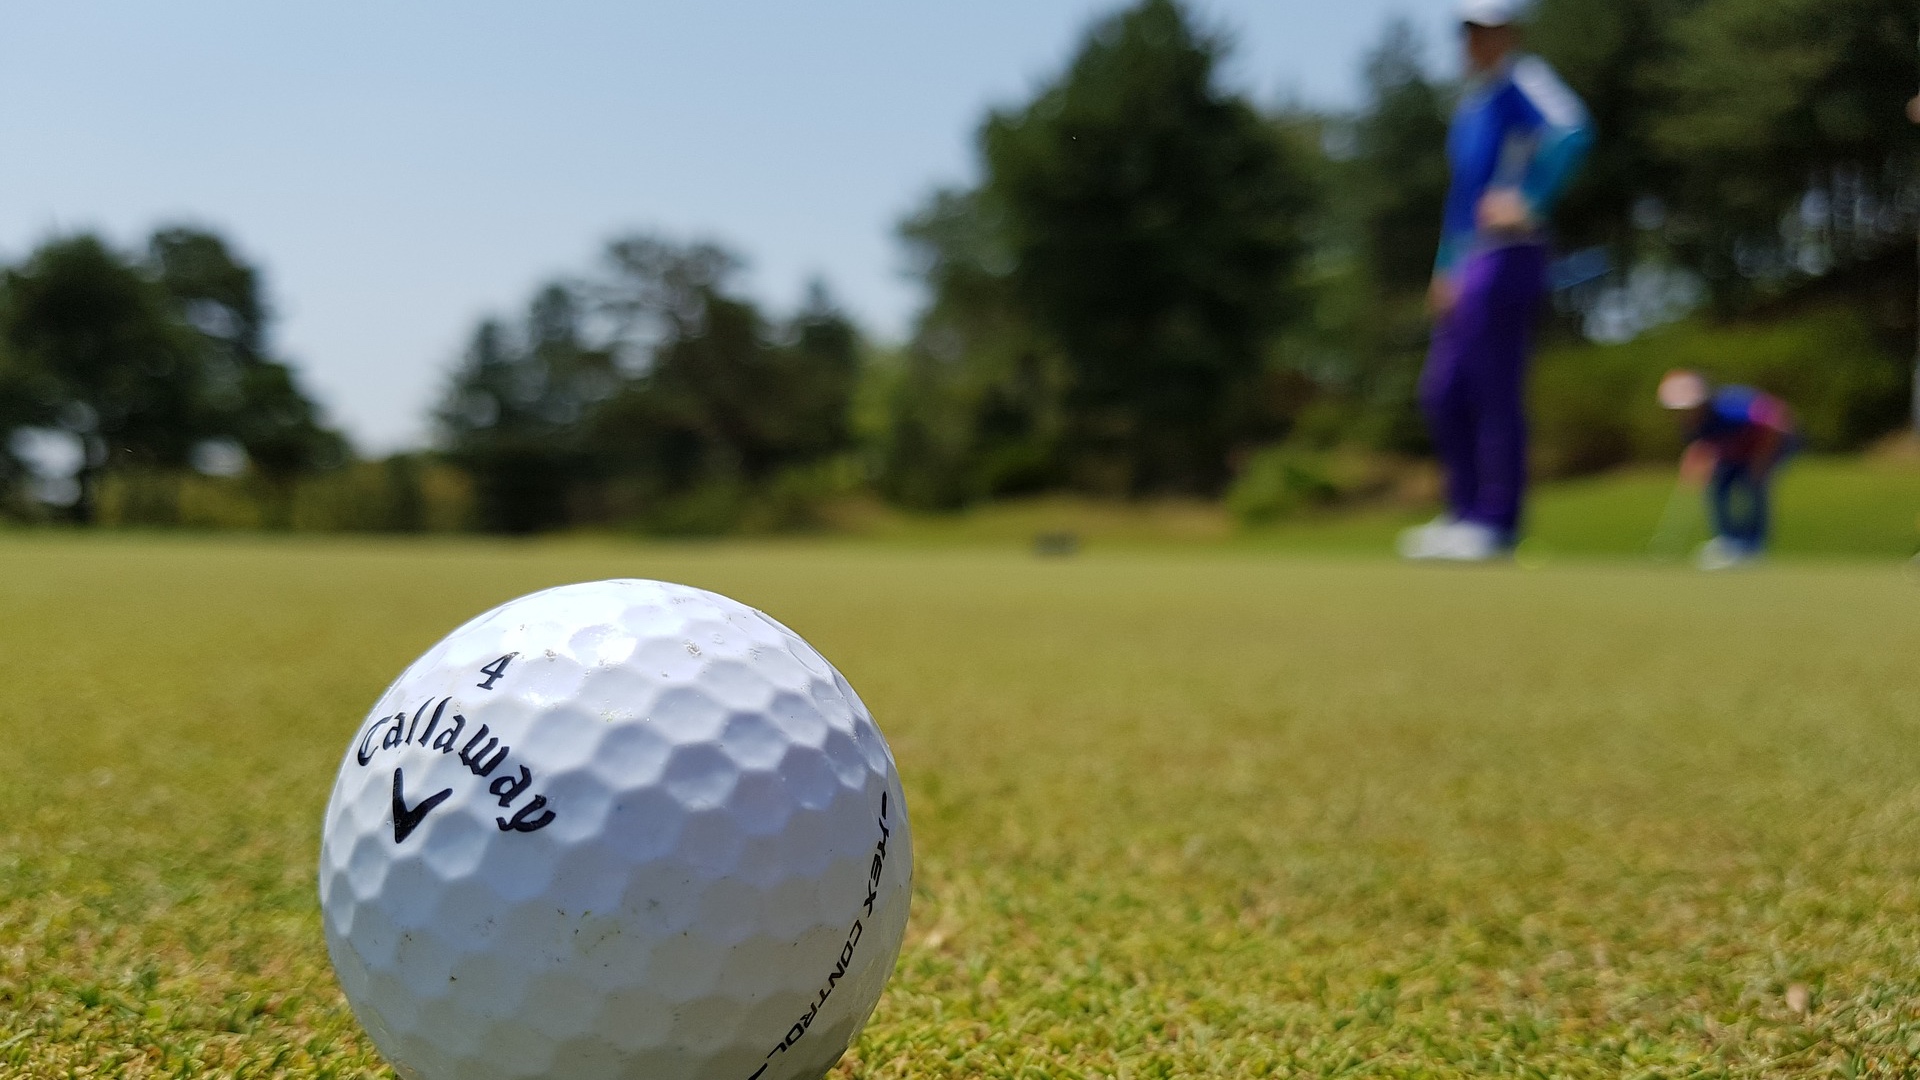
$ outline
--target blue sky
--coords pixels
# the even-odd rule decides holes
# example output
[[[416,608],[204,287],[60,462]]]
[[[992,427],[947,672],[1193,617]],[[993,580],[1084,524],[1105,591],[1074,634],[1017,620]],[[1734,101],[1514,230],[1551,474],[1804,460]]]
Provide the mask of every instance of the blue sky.
[[[789,306],[818,274],[872,334],[902,335],[920,298],[904,276],[892,226],[934,187],[973,175],[972,133],[985,107],[1017,101],[1062,66],[1089,20],[1115,5],[1088,0],[969,0],[965,4],[869,0],[707,0],[676,4],[579,0],[275,3],[199,0],[34,0],[12,4],[0,55],[0,257],[14,258],[53,233],[91,228],[132,246],[160,222],[195,222],[220,229],[265,269],[279,315],[278,346],[361,448],[380,452],[425,440],[425,414],[473,322],[485,312],[516,310],[538,279],[586,267],[607,235],[636,227],[724,241],[750,259],[749,289],[777,309]],[[1202,0],[1197,9],[1238,34],[1230,80],[1263,101],[1352,102],[1359,58],[1394,13],[1413,17],[1425,31],[1437,66],[1451,71],[1450,0]]]

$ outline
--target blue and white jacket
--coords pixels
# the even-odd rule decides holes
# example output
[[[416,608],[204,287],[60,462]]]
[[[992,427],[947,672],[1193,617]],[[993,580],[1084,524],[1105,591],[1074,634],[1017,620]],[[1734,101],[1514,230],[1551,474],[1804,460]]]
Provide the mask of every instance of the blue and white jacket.
[[[1435,273],[1448,274],[1483,238],[1479,236],[1475,216],[1482,197],[1489,189],[1516,188],[1538,221],[1544,221],[1593,142],[1592,128],[1585,106],[1542,59],[1523,54],[1469,84],[1452,120],[1447,147],[1451,176]]]

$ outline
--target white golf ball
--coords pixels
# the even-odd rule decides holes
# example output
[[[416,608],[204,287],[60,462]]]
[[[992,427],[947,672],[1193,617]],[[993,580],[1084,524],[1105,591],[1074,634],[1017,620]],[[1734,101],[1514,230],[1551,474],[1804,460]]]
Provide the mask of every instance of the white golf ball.
[[[460,627],[411,665],[383,695],[348,747],[326,813],[318,879],[327,945],[347,1000],[381,1052],[409,1080],[489,1080],[493,1078],[814,1080],[831,1068],[865,1024],[896,961],[908,913],[912,849],[899,777],[882,735],[846,679],[800,637],[758,611],[704,590],[651,581],[619,580],[552,588],[505,604]]]

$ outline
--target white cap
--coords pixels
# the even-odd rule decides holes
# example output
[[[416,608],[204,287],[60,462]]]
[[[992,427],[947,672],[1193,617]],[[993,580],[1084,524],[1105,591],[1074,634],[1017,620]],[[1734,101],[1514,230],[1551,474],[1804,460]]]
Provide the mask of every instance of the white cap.
[[[1462,0],[1459,7],[1459,16],[1462,23],[1486,27],[1501,27],[1519,23],[1521,16],[1522,0]]]
[[[1671,410],[1685,410],[1695,408],[1705,404],[1710,394],[1710,388],[1705,378],[1694,371],[1680,369],[1668,372],[1662,379],[1657,392],[1658,401],[1663,408]]]

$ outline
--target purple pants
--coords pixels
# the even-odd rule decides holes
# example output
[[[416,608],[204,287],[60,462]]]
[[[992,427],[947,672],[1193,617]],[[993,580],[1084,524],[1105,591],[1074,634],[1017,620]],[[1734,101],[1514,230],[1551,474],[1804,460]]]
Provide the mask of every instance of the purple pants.
[[[1509,545],[1516,539],[1526,478],[1527,430],[1524,409],[1525,375],[1539,308],[1546,290],[1547,252],[1544,244],[1527,243],[1476,251],[1457,270],[1458,298],[1452,310],[1435,325],[1430,352],[1420,380],[1420,399],[1446,478],[1447,502],[1453,517],[1493,527]]]

